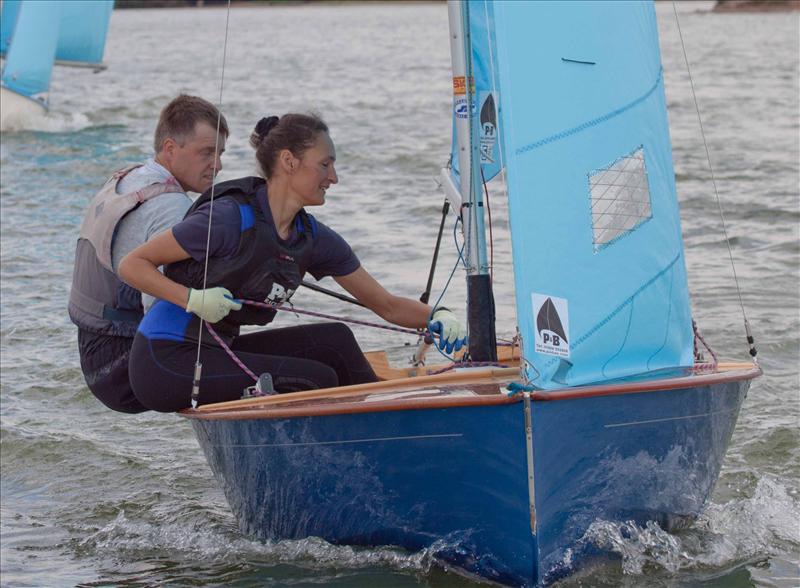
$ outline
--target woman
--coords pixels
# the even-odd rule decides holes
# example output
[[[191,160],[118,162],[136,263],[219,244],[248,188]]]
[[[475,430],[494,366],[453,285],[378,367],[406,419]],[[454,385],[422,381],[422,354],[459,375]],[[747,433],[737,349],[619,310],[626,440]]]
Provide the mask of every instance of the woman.
[[[198,337],[202,337],[200,404],[237,399],[253,381],[200,326],[199,317],[210,323],[240,359],[254,374],[271,373],[276,391],[281,392],[356,384],[378,380],[348,327],[337,322],[268,330],[239,336],[240,325],[270,323],[277,311],[241,305],[237,300],[246,299],[282,304],[294,293],[306,271],[318,279],[329,275],[363,304],[384,319],[397,325],[415,328],[426,327],[441,334],[440,345],[451,351],[465,344],[464,329],[449,309],[434,309],[418,301],[390,294],[361,267],[358,259],[342,237],[304,211],[304,207],[323,205],[327,188],[339,181],[335,169],[335,150],[324,122],[314,115],[290,114],[260,120],[250,138],[264,178],[248,177],[216,185],[209,242],[210,191],[199,197],[182,222],[131,252],[119,265],[119,274],[128,284],[159,299],[143,319],[134,341],[130,362],[130,379],[135,395],[146,408],[169,413],[189,406]],[[208,256],[206,290],[202,289]],[[156,268],[165,265],[163,276]]]

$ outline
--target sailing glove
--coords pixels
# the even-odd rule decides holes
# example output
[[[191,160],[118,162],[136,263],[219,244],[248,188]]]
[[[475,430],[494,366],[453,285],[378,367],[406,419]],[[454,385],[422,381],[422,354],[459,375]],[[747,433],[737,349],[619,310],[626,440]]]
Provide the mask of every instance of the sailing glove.
[[[428,328],[431,333],[439,335],[438,347],[448,353],[459,350],[467,344],[466,329],[449,309],[442,307],[435,309],[428,323]]]
[[[242,304],[234,299],[230,291],[225,288],[219,287],[215,287],[204,290],[190,289],[186,310],[195,314],[210,323],[216,323],[228,315],[231,310],[241,310]]]

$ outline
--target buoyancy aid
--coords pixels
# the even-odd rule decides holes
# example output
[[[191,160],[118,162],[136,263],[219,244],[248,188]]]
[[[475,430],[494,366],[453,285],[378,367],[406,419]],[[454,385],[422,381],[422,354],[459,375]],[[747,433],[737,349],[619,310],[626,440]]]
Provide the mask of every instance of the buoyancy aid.
[[[266,204],[266,181],[257,177],[248,177],[217,184],[214,189],[215,199],[227,197],[237,200],[241,217],[241,237],[235,254],[230,258],[209,258],[205,288],[221,286],[230,290],[235,298],[269,302],[279,305],[287,301],[297,289],[310,266],[317,230],[315,219],[301,208],[295,219],[295,235],[290,244],[279,240],[270,212],[259,201],[259,193]],[[231,340],[239,334],[241,325],[264,325],[272,321],[277,311],[245,305],[241,310],[230,312],[228,316],[213,325],[215,330],[223,339]],[[191,258],[165,266],[165,276],[190,288],[203,289],[205,264]],[[199,329],[199,319],[192,314],[192,319],[185,324],[183,340],[196,340]],[[209,189],[188,209],[187,216],[212,198]]]
[[[154,183],[134,192],[117,194],[117,184],[129,173],[142,165],[131,165],[114,173],[92,200],[83,219],[77,244],[72,284],[68,308],[70,319],[79,327],[88,331],[104,335],[134,337],[143,313],[141,293],[120,280],[112,269],[112,241],[117,227],[124,216],[145,202],[164,193],[185,193],[177,181],[171,177],[165,183]]]

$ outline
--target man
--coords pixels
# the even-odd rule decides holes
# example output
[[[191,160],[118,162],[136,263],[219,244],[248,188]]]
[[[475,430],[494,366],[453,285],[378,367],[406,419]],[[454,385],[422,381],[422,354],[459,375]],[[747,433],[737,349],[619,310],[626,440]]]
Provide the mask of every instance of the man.
[[[214,105],[199,97],[180,95],[169,103],[161,112],[154,139],[155,156],[142,165],[130,166],[114,173],[90,204],[83,221],[77,246],[69,310],[70,318],[79,327],[78,340],[82,371],[93,394],[109,408],[126,414],[146,411],[133,394],[128,377],[128,360],[133,338],[144,311],[141,293],[121,281],[116,274],[118,264],[127,253],[180,221],[191,204],[186,191],[201,193],[212,186],[215,174],[221,170],[220,160],[229,132],[226,121]]]

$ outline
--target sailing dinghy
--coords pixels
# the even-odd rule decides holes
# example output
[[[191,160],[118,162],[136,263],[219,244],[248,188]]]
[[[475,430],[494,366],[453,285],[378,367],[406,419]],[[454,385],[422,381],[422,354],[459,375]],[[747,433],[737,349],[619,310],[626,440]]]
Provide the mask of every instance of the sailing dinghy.
[[[99,71],[106,67],[102,62],[108,27],[114,0],[3,0],[0,27],[0,54],[4,59],[0,89],[0,131],[20,127],[45,115],[49,107],[48,93],[53,65],[84,67]]]
[[[320,537],[334,544],[433,549],[439,560],[504,585],[535,586],[554,581],[603,553],[583,537],[594,521],[657,523],[668,531],[688,525],[702,510],[712,492],[748,386],[761,372],[756,363],[703,363],[695,352],[654,5],[650,2],[470,2],[449,2],[454,78],[454,157],[445,186],[465,226],[471,361],[493,365],[444,371],[389,367],[384,353],[368,354],[383,382],[239,400],[184,410],[245,534],[268,540]],[[496,346],[483,217],[483,184],[503,169],[506,176],[514,266],[518,337],[513,348]]]

